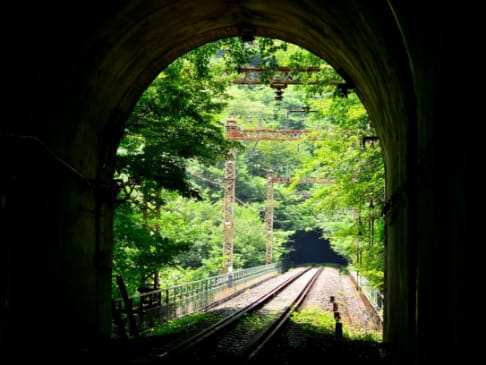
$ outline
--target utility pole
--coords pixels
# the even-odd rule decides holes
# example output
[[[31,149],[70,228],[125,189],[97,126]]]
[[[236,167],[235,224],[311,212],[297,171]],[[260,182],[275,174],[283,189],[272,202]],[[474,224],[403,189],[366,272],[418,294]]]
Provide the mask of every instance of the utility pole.
[[[283,183],[288,184],[292,183],[294,179],[287,177],[274,176],[273,170],[267,170],[267,190],[265,214],[266,242],[266,264],[272,263],[273,232],[274,203],[274,183]],[[332,179],[322,178],[304,177],[298,180],[298,183],[307,184],[331,184],[335,182]]]
[[[271,264],[272,262],[273,234],[273,223],[274,201],[274,190],[273,185],[274,181],[273,170],[267,170],[267,193],[266,200],[265,217],[266,239],[266,264]]]
[[[225,164],[224,195],[224,217],[223,268],[223,275],[232,269],[233,261],[234,229],[234,211],[235,195],[236,173],[236,149],[232,149]],[[226,122],[226,137],[231,140],[270,140],[285,141],[302,139],[306,135],[315,131],[309,130],[274,130],[266,129],[244,130],[239,127],[235,119],[229,118]],[[272,263],[273,231],[274,192],[273,187],[273,183],[291,183],[291,179],[287,178],[275,177],[272,170],[267,170],[267,192],[265,212],[266,244],[266,264]],[[316,179],[309,179],[306,183],[318,183]],[[320,140],[320,137],[307,137],[311,140]]]
[[[225,274],[232,271],[233,263],[234,230],[234,213],[235,191],[236,167],[236,149],[232,148],[228,154],[228,158],[225,162],[224,189],[224,203],[223,234],[223,262],[222,273]]]

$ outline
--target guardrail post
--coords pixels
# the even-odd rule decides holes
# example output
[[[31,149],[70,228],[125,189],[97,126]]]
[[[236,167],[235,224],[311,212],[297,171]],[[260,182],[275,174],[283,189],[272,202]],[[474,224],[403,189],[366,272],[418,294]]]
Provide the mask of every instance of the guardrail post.
[[[228,287],[231,288],[233,287],[233,273],[232,271],[228,271],[227,276],[228,283]]]
[[[117,306],[113,300],[112,303],[112,309],[113,317],[115,321],[117,329],[118,335],[119,337],[123,339],[127,339],[128,338],[124,322],[122,319],[121,314],[121,308],[117,307]]]
[[[117,283],[119,287],[120,293],[124,301],[128,317],[129,327],[131,333],[137,338],[139,337],[139,334],[136,322],[134,317],[132,303],[128,296],[127,290],[123,280],[121,276],[117,275],[119,276],[116,276]]]
[[[336,321],[335,326],[335,336],[338,338],[342,338],[343,336],[343,332],[342,323],[338,321]]]
[[[335,296],[330,296],[330,303],[332,303],[333,310],[335,322],[335,334],[336,338],[342,338],[343,336],[343,331],[342,324],[340,321],[339,305],[338,304],[335,300]]]

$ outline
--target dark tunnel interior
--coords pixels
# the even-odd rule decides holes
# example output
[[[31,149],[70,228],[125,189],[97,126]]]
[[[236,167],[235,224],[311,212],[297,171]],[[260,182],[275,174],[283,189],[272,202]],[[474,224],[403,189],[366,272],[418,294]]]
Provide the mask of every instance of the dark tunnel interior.
[[[300,230],[290,237],[288,245],[292,250],[288,255],[287,258],[291,264],[298,266],[304,264],[316,264],[320,263],[335,264],[345,266],[348,264],[348,260],[334,251],[330,245],[330,242],[322,237],[322,232],[318,231],[306,231]]]

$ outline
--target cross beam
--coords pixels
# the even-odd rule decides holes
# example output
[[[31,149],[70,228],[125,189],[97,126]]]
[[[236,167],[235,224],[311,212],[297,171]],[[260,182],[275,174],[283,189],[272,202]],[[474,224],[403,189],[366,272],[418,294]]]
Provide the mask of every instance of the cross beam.
[[[231,140],[275,140],[279,141],[298,140],[315,131],[311,130],[304,130],[282,129],[277,130],[275,129],[248,129],[244,130],[237,126],[235,119],[228,119],[226,123],[226,137]],[[308,138],[308,140],[319,140],[323,138],[313,136]]]
[[[244,66],[239,69],[243,77],[232,82],[235,84],[264,84],[263,77],[264,73],[270,73],[270,85],[282,85],[283,88],[287,85],[306,84],[317,84],[319,81],[312,81],[304,82],[293,76],[297,73],[305,74],[309,77],[311,73],[317,72],[321,69],[318,67],[297,68],[281,67],[277,67],[274,69],[269,69],[262,67]]]
[[[298,182],[296,183],[303,184],[330,184],[334,183],[334,180],[329,178],[324,178],[306,177],[302,177],[296,181]],[[289,184],[293,183],[296,179],[289,177],[284,177],[274,176],[273,178],[273,182],[276,183],[280,183]]]
[[[312,80],[308,80],[311,73],[320,71],[319,67],[296,68],[282,67],[277,67],[273,69],[269,69],[262,67],[244,66],[240,68],[240,72],[243,76],[239,79],[233,81],[234,84],[265,84],[262,75],[265,73],[270,74],[269,82],[271,87],[276,89],[277,96],[277,100],[281,100],[282,98],[283,89],[287,87],[287,85],[310,84],[318,84],[322,81]],[[350,81],[330,80],[325,83],[338,87],[340,96],[347,97],[349,90],[354,89],[354,84]],[[297,74],[307,74],[307,79],[302,80],[293,76]]]

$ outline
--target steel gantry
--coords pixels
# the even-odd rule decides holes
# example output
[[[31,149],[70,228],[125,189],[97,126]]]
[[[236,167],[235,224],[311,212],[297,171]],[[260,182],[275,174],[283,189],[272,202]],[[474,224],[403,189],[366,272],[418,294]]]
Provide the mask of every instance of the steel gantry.
[[[233,265],[234,229],[234,211],[235,197],[236,175],[236,149],[232,148],[230,152],[228,158],[225,163],[224,184],[224,209],[223,232],[223,264],[222,273],[226,273],[231,272]],[[277,140],[282,141],[297,140],[302,138],[313,131],[309,130],[268,130],[264,129],[252,130],[243,130],[239,128],[235,119],[231,118],[226,121],[226,135],[228,139],[237,140]],[[284,183],[289,183],[293,180],[279,177],[274,177],[272,170],[267,170],[267,192],[265,212],[266,242],[266,264],[272,263],[273,231],[273,214],[274,202],[273,185],[275,182]],[[317,180],[310,178],[302,178],[298,183],[315,183]],[[318,137],[311,137],[308,139],[315,140],[321,139]],[[326,178],[322,181],[328,181]]]
[[[244,66],[240,68],[241,78],[233,81],[234,84],[238,84],[255,85],[268,83],[271,88],[275,89],[276,96],[275,97],[277,101],[281,101],[283,97],[283,90],[289,85],[309,84],[307,85],[323,83],[323,81],[312,79],[311,75],[322,70],[318,67],[309,67],[299,68],[279,67],[271,68],[248,66]],[[347,95],[348,90],[355,87],[348,82],[337,80],[328,80],[326,83],[337,87],[343,95]],[[264,81],[266,77],[269,81]]]
[[[267,140],[284,141],[299,140],[314,132],[314,130],[304,130],[282,129],[243,129],[238,126],[235,119],[229,118],[226,123],[226,137],[231,140]],[[307,140],[318,140],[320,137],[312,136],[308,136]]]
[[[240,67],[241,78],[233,81],[234,84],[265,84],[262,75],[268,77],[270,85],[293,85],[306,83],[309,84],[316,84],[320,81],[314,80],[309,80],[311,74],[320,71],[319,67],[292,68],[288,67],[280,67],[278,66],[272,69],[263,67],[247,66]],[[306,81],[303,77],[296,77],[297,75],[301,75],[306,73],[307,79]]]

